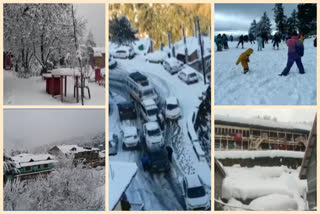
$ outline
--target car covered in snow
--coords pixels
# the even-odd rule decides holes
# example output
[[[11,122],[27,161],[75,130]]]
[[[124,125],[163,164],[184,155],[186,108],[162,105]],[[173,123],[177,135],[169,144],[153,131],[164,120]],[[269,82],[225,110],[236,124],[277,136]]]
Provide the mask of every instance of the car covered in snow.
[[[158,123],[156,122],[148,122],[143,125],[143,134],[144,140],[148,150],[157,150],[162,147],[164,146],[164,141],[162,132]]]
[[[183,180],[182,186],[183,190],[183,195],[184,197],[187,210],[208,210],[210,207],[210,200],[208,195],[201,181],[201,180],[197,174],[192,174],[194,175],[186,175]]]
[[[199,81],[198,75],[196,70],[195,70],[189,66],[184,66],[184,68],[179,72],[178,77],[183,81],[188,84],[194,83]]]
[[[109,56],[108,65],[109,69],[114,69],[117,65],[117,61],[111,56]]]
[[[155,63],[163,63],[166,58],[167,60],[168,54],[166,52],[159,50],[156,51],[151,53],[149,53],[146,55],[146,59],[148,62]]]
[[[126,126],[121,129],[122,144],[123,148],[134,148],[138,146],[139,141],[139,137],[137,128],[133,126]]]
[[[136,110],[134,104],[130,102],[122,102],[117,104],[118,108],[120,121],[127,120],[132,120],[137,118]]]
[[[153,99],[145,99],[147,100],[143,100],[141,104],[141,111],[140,111],[142,116],[145,121],[149,121],[149,122],[153,121],[157,121],[159,113],[159,111],[158,107]]]
[[[165,70],[169,72],[169,73],[173,75],[174,74],[179,72],[183,67],[183,66],[182,62],[173,57],[169,58],[168,58],[163,61],[163,66]]]
[[[181,112],[178,99],[175,97],[170,97],[165,100],[165,118],[173,120],[177,119],[181,116]]]
[[[132,47],[128,46],[121,46],[117,48],[110,54],[115,58],[126,59],[132,59],[135,55],[134,49]]]
[[[157,150],[149,150],[147,153],[147,155],[149,159],[149,164],[148,168],[150,172],[158,172],[169,171],[170,169],[170,162],[168,157],[168,153],[166,149],[165,148],[161,148]]]
[[[110,139],[109,140],[109,154],[110,156],[115,155],[118,153],[118,142],[119,144],[118,136],[115,134],[113,134],[109,135],[113,137]]]

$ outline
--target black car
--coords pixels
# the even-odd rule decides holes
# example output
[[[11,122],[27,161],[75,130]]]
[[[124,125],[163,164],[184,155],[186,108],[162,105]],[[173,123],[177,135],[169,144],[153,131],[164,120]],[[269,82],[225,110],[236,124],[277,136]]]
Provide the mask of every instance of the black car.
[[[147,155],[149,159],[149,163],[148,167],[151,173],[152,172],[156,172],[169,171],[170,169],[170,162],[168,157],[168,153],[166,149],[164,148],[160,148],[160,149],[148,151],[147,154]]]
[[[120,120],[129,120],[136,119],[137,117],[136,110],[134,104],[130,102],[122,102],[124,103],[120,103],[116,106],[118,106]]]

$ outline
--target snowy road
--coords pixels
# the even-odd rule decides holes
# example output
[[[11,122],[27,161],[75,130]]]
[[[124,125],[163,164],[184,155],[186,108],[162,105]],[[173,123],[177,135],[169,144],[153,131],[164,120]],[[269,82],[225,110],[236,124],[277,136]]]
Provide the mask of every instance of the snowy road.
[[[285,43],[280,43],[280,50],[273,50],[271,40],[262,51],[257,52],[257,44],[244,43],[244,49],[234,47],[238,44],[235,42],[229,42],[230,49],[215,53],[215,95],[214,99],[216,105],[316,105],[316,49],[313,45],[313,39],[306,39],[304,42],[305,52],[302,60],[306,73],[303,75],[299,74],[297,66],[294,64],[288,76],[284,77],[278,76],[286,66],[287,58],[287,48]],[[253,48],[254,52],[250,57],[250,61],[249,66],[250,70],[248,74],[244,75],[241,65],[234,65],[240,54],[249,48]]]

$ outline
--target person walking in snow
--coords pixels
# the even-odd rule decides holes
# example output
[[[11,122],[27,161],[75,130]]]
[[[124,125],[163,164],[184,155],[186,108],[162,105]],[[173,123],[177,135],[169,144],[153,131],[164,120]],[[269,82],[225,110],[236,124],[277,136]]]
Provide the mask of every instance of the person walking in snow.
[[[233,37],[234,36],[230,35],[229,39],[232,43],[233,41]]]
[[[166,149],[168,153],[168,158],[170,162],[172,162],[172,158],[173,150],[170,146],[166,146]]]
[[[222,41],[224,49],[229,49],[228,44],[228,39],[226,34],[223,34],[222,37]]]
[[[258,51],[262,51],[263,41],[263,40],[260,34],[258,34],[257,39],[256,37],[258,47]]]
[[[305,73],[303,65],[301,60],[301,56],[302,58],[304,54],[304,48],[303,44],[300,40],[298,35],[297,32],[293,32],[290,39],[286,41],[286,43],[288,47],[288,55],[287,64],[285,68],[279,76],[287,76],[291,68],[295,62],[298,67],[300,75]]]
[[[236,47],[237,49],[240,43],[242,46],[242,50],[244,48],[243,45],[244,41],[244,37],[242,34],[239,38],[239,39],[238,43]]]
[[[244,74],[246,74],[249,70],[249,68],[248,63],[250,62],[249,57],[253,52],[253,49],[251,48],[248,49],[240,55],[236,63],[237,66],[240,62],[244,70]]]
[[[217,51],[222,51],[222,38],[221,34],[218,34],[215,40],[215,42],[217,47]]]
[[[277,33],[276,32],[273,38],[273,48],[274,50],[276,46],[279,51],[279,43],[281,42],[281,38],[279,34]]]
[[[313,42],[313,46],[316,47],[317,47],[317,38],[315,38]]]
[[[141,159],[141,161],[143,168],[144,172],[147,168],[148,170],[149,160],[149,159],[144,153]]]
[[[250,32],[249,37],[250,44],[253,44],[251,43],[255,44],[255,39],[252,33],[251,34]]]

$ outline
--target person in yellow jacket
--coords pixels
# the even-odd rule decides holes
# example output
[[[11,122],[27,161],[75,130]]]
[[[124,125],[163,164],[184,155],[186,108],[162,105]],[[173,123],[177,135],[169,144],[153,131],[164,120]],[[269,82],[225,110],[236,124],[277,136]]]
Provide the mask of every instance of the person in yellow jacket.
[[[304,36],[303,32],[300,32],[299,38],[302,43],[304,42]]]
[[[244,52],[241,54],[240,55],[236,63],[237,66],[240,62],[244,70],[244,74],[246,74],[249,70],[248,62],[251,62],[249,61],[249,57],[253,52],[253,50],[254,49],[250,48],[248,49]]]

